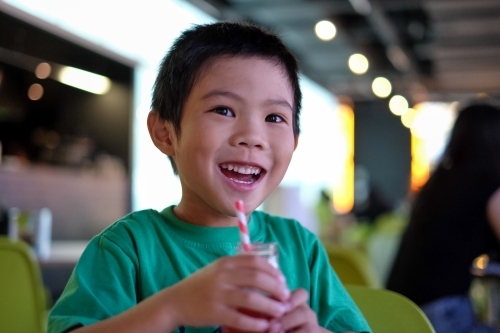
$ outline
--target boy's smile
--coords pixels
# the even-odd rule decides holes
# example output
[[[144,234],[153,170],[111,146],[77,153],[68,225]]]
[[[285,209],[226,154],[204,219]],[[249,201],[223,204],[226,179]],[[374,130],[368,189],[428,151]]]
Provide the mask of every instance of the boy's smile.
[[[271,59],[257,57],[225,56],[217,59],[201,70],[185,103],[178,136],[170,132],[171,145],[162,151],[173,157],[179,173],[183,194],[179,204],[174,210],[178,217],[190,223],[212,226],[231,226],[237,223],[234,204],[237,199],[243,199],[248,214],[257,208],[280,183],[290,162],[297,141],[293,131],[293,93],[286,73],[281,66]],[[167,128],[174,129],[167,123]]]
[[[241,165],[234,163],[224,163],[220,165],[222,173],[233,181],[237,183],[247,184],[251,184],[260,178],[263,169],[257,166],[248,166]]]

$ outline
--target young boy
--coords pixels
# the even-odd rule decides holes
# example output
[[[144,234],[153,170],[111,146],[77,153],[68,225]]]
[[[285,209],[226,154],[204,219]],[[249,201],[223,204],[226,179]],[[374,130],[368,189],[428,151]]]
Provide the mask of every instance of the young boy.
[[[182,197],[179,203],[160,212],[149,210],[132,213],[116,222],[91,240],[75,269],[63,294],[51,312],[49,319],[49,332],[181,332],[220,332],[223,326],[246,331],[275,333],[286,331],[307,332],[369,332],[369,327],[331,268],[324,250],[317,238],[293,220],[272,216],[255,210],[279,184],[286,171],[298,142],[301,95],[296,61],[278,37],[252,25],[233,23],[216,23],[193,27],[180,36],[162,62],[153,91],[152,109],[147,122],[152,140],[158,149],[168,156],[182,186]],[[279,249],[279,271],[261,257],[250,255],[234,255],[240,239],[235,204],[238,199],[244,200],[251,240],[255,242],[277,242]],[[267,318],[254,318],[240,310],[258,311]]]

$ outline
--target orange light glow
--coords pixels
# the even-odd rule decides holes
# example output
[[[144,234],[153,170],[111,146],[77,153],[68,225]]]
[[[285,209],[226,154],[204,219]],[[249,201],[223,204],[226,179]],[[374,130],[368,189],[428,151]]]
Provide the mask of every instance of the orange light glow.
[[[340,177],[333,187],[333,194],[332,198],[334,208],[338,214],[346,214],[352,210],[354,203],[354,114],[353,110],[349,105],[341,104],[337,109],[339,118],[341,125],[341,135],[344,139],[345,144],[346,142],[345,153],[341,156],[338,157],[343,160],[342,165],[343,165]]]
[[[473,267],[474,267],[481,270],[485,270],[489,263],[489,256],[485,254],[483,254],[475,259],[473,262]]]
[[[426,152],[425,144],[425,140],[416,136],[412,134],[411,137],[411,154],[412,158],[411,163],[411,182],[410,187],[412,192],[419,191],[429,178],[430,172],[430,162]]]

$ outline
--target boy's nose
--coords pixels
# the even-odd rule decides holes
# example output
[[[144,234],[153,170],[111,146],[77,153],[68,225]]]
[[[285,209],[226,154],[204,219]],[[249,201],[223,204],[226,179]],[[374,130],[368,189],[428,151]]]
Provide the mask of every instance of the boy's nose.
[[[244,146],[250,148],[255,148],[262,149],[266,146],[265,141],[263,137],[257,133],[249,131],[250,132],[244,133],[243,133],[236,138],[236,144],[240,146]]]
[[[232,140],[232,144],[249,148],[265,149],[268,145],[267,146],[266,136],[259,127],[254,124],[250,123],[246,123],[239,127],[238,131],[233,135]]]
[[[238,144],[242,146],[245,146],[251,148],[253,147],[258,148],[263,148],[263,145],[255,140],[244,140],[238,143]]]

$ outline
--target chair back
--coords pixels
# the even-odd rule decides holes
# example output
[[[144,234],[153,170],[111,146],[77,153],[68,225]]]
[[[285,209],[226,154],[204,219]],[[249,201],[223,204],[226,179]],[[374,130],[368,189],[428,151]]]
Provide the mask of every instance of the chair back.
[[[329,244],[325,244],[325,249],[328,255],[330,263],[343,284],[368,286],[373,287],[380,287],[381,285],[380,280],[374,271],[365,253],[355,248],[351,248],[338,245]]]
[[[361,286],[349,285],[345,287],[371,327],[373,333],[435,333],[434,328],[426,316],[418,306],[406,297],[392,291]]]
[[[45,300],[43,284],[41,278],[40,269],[28,245],[21,241],[12,241],[5,237],[0,237],[0,331],[4,332],[31,333],[41,333],[45,332],[46,323],[45,312]]]

